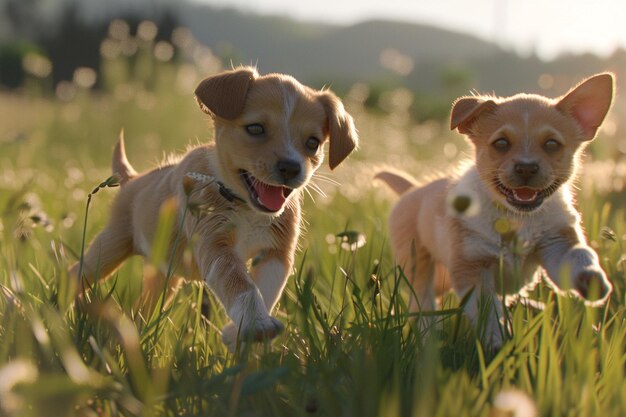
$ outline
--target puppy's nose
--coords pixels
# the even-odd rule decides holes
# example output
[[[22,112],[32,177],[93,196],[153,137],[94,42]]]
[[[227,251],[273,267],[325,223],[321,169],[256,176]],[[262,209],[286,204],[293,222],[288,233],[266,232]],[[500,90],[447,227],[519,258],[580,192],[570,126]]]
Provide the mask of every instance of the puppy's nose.
[[[276,167],[279,173],[283,179],[288,180],[292,179],[299,175],[301,171],[301,166],[299,162],[291,160],[282,160],[277,162]]]
[[[531,178],[537,173],[539,169],[539,165],[536,163],[519,163],[514,166],[515,173],[520,177],[525,180],[529,180]]]

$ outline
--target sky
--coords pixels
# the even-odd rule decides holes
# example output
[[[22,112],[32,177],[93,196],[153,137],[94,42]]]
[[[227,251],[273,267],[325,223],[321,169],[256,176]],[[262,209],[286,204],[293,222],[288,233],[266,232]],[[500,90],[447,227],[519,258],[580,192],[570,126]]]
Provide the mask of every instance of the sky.
[[[592,52],[605,56],[611,53],[618,47],[626,49],[626,0],[303,0],[194,0],[199,2],[264,14],[288,16],[300,20],[346,24],[350,24],[374,18],[382,18],[423,23],[472,34],[523,54],[535,52],[544,59],[550,59],[562,53]]]

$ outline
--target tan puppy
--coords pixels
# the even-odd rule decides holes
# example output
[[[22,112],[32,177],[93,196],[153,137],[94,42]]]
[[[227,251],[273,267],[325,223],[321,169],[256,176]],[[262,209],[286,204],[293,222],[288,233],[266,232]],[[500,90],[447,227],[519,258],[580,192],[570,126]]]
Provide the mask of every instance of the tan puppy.
[[[335,168],[356,147],[358,139],[352,118],[345,110],[340,100],[331,91],[317,91],[303,85],[290,76],[279,74],[260,76],[255,69],[246,67],[212,76],[202,81],[194,93],[202,110],[212,117],[215,128],[215,143],[194,148],[178,162],[138,175],[127,161],[121,140],[113,157],[113,171],[120,176],[122,187],[113,205],[110,221],[91,244],[83,259],[82,276],[90,283],[109,275],[129,256],[135,254],[149,258],[161,207],[166,200],[175,198],[179,207],[178,222],[182,221],[187,206],[202,207],[199,215],[186,214],[178,248],[193,242],[193,270],[206,281],[226,310],[232,322],[223,329],[222,338],[232,349],[239,333],[249,339],[259,340],[273,338],[282,330],[282,324],[269,314],[277,302],[292,270],[300,223],[301,192],[324,159],[323,145],[328,140],[330,168]],[[76,276],[80,267],[77,263],[71,270]],[[245,264],[252,259],[250,271]],[[178,259],[183,250],[177,250]]]
[[[435,269],[443,270],[457,294],[462,297],[474,289],[465,307],[465,312],[476,326],[478,320],[481,295],[493,303],[485,330],[486,342],[498,348],[503,342],[502,326],[503,308],[495,292],[513,293],[533,279],[539,267],[543,268],[557,287],[565,281],[581,296],[588,298],[594,294],[604,302],[612,289],[594,251],[586,244],[579,216],[574,207],[571,186],[582,150],[595,135],[611,105],[613,92],[613,77],[609,74],[599,74],[586,80],[559,99],[553,100],[538,95],[520,94],[507,98],[484,96],[462,97],[453,104],[450,127],[467,136],[475,147],[475,163],[457,177],[443,178],[419,187],[401,174],[382,172],[376,175],[402,196],[392,210],[389,223],[393,247],[397,261],[414,286],[416,297],[411,303],[413,309],[435,309],[435,289]],[[499,273],[501,256],[504,262],[503,277]]]

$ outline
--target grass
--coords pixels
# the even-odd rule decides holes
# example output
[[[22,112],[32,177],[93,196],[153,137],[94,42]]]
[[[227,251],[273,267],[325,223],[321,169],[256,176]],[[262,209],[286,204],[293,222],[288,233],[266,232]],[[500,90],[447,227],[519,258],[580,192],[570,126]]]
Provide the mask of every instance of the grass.
[[[146,168],[161,159],[163,151],[183,150],[188,143],[209,141],[211,132],[189,93],[176,83],[189,66],[144,59],[139,51],[140,70],[150,73],[150,89],[125,58],[109,58],[104,92],[77,87],[71,100],[44,96],[29,88],[19,95],[0,93],[0,112],[3,116],[0,150],[0,416],[180,416],[513,416],[507,409],[528,403],[542,416],[622,416],[626,411],[626,311],[624,307],[626,226],[625,195],[590,182],[593,162],[582,177],[579,203],[587,233],[616,289],[607,307],[590,309],[576,299],[557,295],[542,284],[531,295],[547,305],[543,311],[517,304],[510,309],[513,333],[499,353],[485,352],[451,294],[445,298],[445,310],[435,316],[439,329],[425,336],[407,314],[408,286],[393,262],[386,236],[386,217],[394,198],[370,184],[375,165],[387,164],[426,176],[460,159],[470,148],[436,121],[415,125],[400,108],[388,115],[368,113],[357,101],[347,100],[362,135],[362,150],[334,173],[323,173],[343,185],[320,183],[328,195],[305,199],[306,228],[294,271],[275,314],[286,324],[286,331],[271,343],[255,345],[231,355],[220,341],[219,329],[225,324],[225,314],[210,295],[207,319],[199,311],[206,293],[197,285],[183,285],[171,306],[149,315],[137,301],[144,271],[141,259],[130,260],[114,277],[94,289],[93,302],[83,310],[75,307],[66,271],[80,256],[83,232],[89,241],[103,225],[114,190],[105,187],[91,197],[88,219],[84,219],[88,193],[110,176],[109,157],[120,127],[126,130],[128,156],[136,167]],[[614,155],[619,137],[601,136],[589,151],[593,155]],[[620,188],[616,169],[601,176],[615,175],[615,189]]]

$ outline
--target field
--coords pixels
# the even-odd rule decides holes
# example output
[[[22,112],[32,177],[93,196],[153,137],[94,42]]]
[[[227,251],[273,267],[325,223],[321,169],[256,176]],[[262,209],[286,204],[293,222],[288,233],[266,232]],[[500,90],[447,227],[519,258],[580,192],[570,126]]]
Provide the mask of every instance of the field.
[[[541,283],[530,296],[545,303],[544,311],[517,304],[509,310],[514,333],[499,352],[484,351],[474,331],[458,310],[459,301],[451,294],[444,299],[444,310],[435,316],[440,329],[424,336],[407,313],[408,287],[400,271],[394,265],[387,239],[386,217],[395,197],[371,182],[377,167],[390,165],[421,177],[450,169],[472,151],[460,136],[446,130],[445,121],[412,122],[407,109],[407,91],[389,93],[384,112],[364,108],[364,86],[354,86],[345,99],[361,133],[361,149],[333,173],[326,169],[316,181],[326,195],[305,195],[306,225],[294,272],[275,314],[286,324],[286,331],[271,343],[252,346],[231,355],[221,342],[219,330],[225,323],[225,314],[210,295],[207,319],[201,315],[200,306],[206,295],[197,284],[182,287],[171,306],[149,315],[137,301],[145,268],[141,259],[131,259],[113,278],[95,288],[93,305],[81,311],[74,306],[66,270],[80,256],[83,233],[88,242],[104,224],[115,188],[96,188],[110,176],[110,153],[121,128],[125,130],[129,158],[136,168],[146,169],[161,161],[166,153],[183,152],[187,145],[212,140],[208,118],[198,110],[191,94],[198,75],[219,70],[219,63],[206,52],[199,62],[177,64],[152,57],[150,48],[140,48],[132,60],[103,49],[107,58],[100,90],[92,90],[93,74],[86,70],[51,94],[46,80],[32,76],[21,93],[0,93],[0,369],[0,415],[13,416],[309,416],[532,416],[606,416],[623,416],[626,412],[626,314],[624,292],[626,285],[626,164],[623,153],[625,138],[607,128],[590,147],[579,185],[578,204],[589,237],[616,289],[606,308],[588,308],[576,298],[558,295]],[[626,123],[613,115],[612,124]]]

